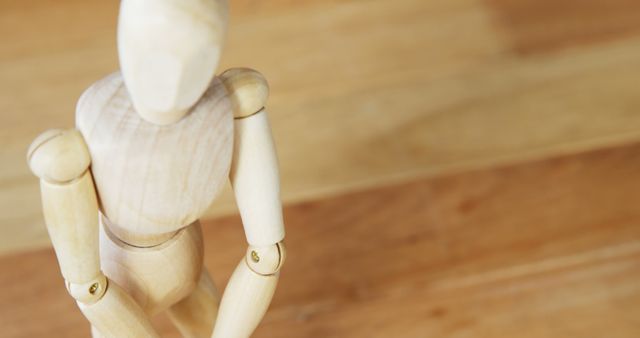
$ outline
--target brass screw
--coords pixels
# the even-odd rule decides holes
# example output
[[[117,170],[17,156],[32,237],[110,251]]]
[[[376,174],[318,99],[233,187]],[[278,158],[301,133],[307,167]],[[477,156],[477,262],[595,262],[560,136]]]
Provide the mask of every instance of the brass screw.
[[[258,262],[260,261],[260,258],[257,252],[256,251],[252,251],[251,253],[251,257],[253,261],[257,263]]]
[[[94,295],[99,288],[99,284],[97,283],[95,283],[91,285],[89,289],[89,293],[93,295],[93,293]]]

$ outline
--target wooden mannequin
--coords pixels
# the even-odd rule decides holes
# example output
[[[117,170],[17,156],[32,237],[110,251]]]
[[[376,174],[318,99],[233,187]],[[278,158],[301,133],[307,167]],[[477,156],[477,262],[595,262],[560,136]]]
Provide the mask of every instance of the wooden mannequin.
[[[34,140],[28,152],[29,167],[40,178],[44,216],[68,291],[91,324],[94,337],[158,337],[148,317],[165,310],[184,337],[234,338],[250,336],[264,315],[272,298],[285,255],[277,160],[264,105],[268,95],[268,84],[258,72],[248,69],[230,69],[214,77],[227,22],[227,4],[220,0],[122,0],[118,31],[118,47],[122,74],[115,73],[97,82],[83,94],[77,106],[76,129],[46,131]],[[217,195],[227,176],[231,179],[249,246],[232,276],[221,300],[203,264],[202,236],[198,219]]]

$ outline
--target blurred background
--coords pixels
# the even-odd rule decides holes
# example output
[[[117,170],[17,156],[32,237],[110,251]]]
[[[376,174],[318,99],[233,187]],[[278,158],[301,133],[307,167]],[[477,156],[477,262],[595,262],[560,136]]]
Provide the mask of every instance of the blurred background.
[[[640,337],[640,115],[640,2],[631,0],[423,0],[267,1],[231,0],[231,26],[219,71],[241,65],[260,70],[271,83],[269,110],[280,159],[289,255],[272,308],[254,336],[258,337]],[[29,173],[24,155],[31,140],[44,129],[73,127],[75,101],[87,86],[118,68],[115,31],[119,1],[97,0],[0,0],[0,325],[3,337],[87,337],[89,327],[64,289],[41,215],[37,180]],[[226,190],[205,217],[206,263],[221,291],[246,246],[230,189]],[[162,315],[155,322],[165,337],[178,337],[175,330]]]

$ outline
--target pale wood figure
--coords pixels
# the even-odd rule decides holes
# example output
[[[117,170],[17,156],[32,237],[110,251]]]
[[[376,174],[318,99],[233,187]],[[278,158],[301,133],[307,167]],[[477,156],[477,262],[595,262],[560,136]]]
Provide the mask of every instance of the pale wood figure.
[[[29,167],[40,179],[44,217],[68,291],[91,324],[94,337],[159,337],[148,319],[165,310],[184,337],[236,338],[250,336],[264,315],[272,298],[285,256],[283,223],[276,154],[264,105],[268,95],[267,83],[260,73],[250,69],[234,68],[215,75],[228,20],[228,5],[223,0],[122,0],[118,25],[118,48],[121,70],[93,84],[81,97],[77,105],[75,129],[46,131],[34,140],[28,152]],[[208,273],[203,267],[203,245],[199,219],[218,194],[228,176],[232,183],[249,247],[231,277],[221,300]]]

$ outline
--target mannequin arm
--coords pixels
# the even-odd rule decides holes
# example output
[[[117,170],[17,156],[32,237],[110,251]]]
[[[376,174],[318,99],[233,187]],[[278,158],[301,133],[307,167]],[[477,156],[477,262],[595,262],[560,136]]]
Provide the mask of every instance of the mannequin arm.
[[[48,231],[56,253],[62,274],[65,279],[67,288],[88,320],[104,335],[122,337],[133,335],[137,337],[157,337],[146,316],[132,298],[116,284],[109,281],[100,270],[98,235],[98,205],[92,177],[89,169],[90,156],[81,134],[76,130],[50,130],[40,135],[31,145],[28,155],[29,164],[34,174],[40,178],[43,210]]]
[[[249,246],[247,252],[232,275],[222,299],[219,314],[213,334],[213,338],[239,338],[249,337],[264,316],[274,294],[280,270],[285,258],[284,231],[281,202],[279,195],[279,178],[276,154],[266,113],[263,108],[268,91],[267,84],[259,73],[246,69],[231,69],[220,76],[230,94],[235,114],[234,153],[230,177]]]

